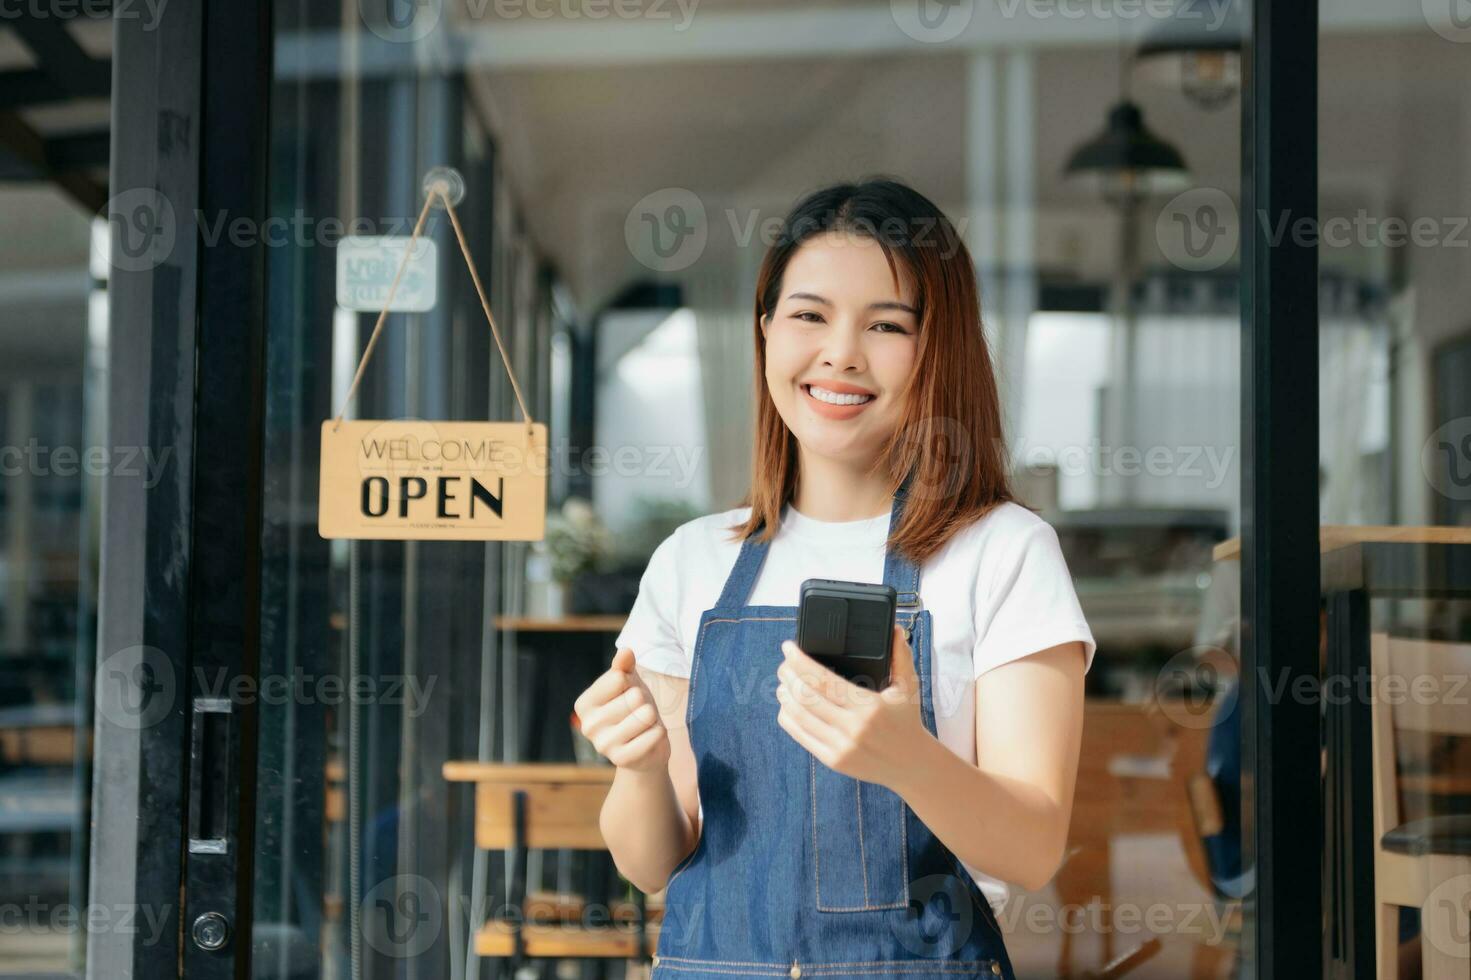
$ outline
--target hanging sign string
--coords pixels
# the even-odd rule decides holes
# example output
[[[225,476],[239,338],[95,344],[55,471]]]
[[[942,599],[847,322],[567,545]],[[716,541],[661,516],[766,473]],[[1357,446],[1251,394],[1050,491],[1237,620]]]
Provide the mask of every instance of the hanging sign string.
[[[450,196],[453,189],[447,180],[432,180],[426,186],[427,196],[407,244],[404,254],[386,297],[341,408],[336,416],[333,431],[338,429],[359,385],[392,305],[397,290],[414,253],[415,247],[436,199],[441,200],[448,214],[461,251],[469,271],[498,350],[506,369],[529,436],[531,432],[533,421],[492,313],[487,296]]]

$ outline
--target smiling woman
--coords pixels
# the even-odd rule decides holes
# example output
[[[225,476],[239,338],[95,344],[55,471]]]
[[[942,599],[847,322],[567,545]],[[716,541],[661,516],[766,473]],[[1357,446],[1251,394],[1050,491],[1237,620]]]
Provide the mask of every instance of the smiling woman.
[[[893,486],[908,473],[914,482],[907,516],[894,542],[923,561],[943,545],[943,516],[967,513],[977,516],[990,506],[1012,499],[1006,478],[999,402],[990,355],[981,326],[979,298],[969,254],[951,223],[931,202],[898,182],[876,179],[860,186],[841,185],[810,195],[787,217],[786,232],[766,254],[756,285],[756,473],[750,492],[751,514],[741,529],[748,534],[764,524],[763,540],[771,540],[781,506],[790,500],[801,512],[818,516],[827,510],[800,485],[857,479],[859,487],[879,478],[857,502],[859,513],[870,514],[888,498],[879,485]]]
[[[577,699],[583,733],[619,769],[601,815],[602,832],[621,871],[644,890],[667,889],[655,973],[770,975],[777,965],[790,975],[1014,975],[996,914],[1011,882],[1040,889],[1057,869],[1066,839],[1081,734],[1082,679],[1095,649],[1052,527],[1012,499],[1005,471],[996,383],[981,326],[974,269],[953,227],[928,199],[894,180],[878,179],[821,190],[796,205],[760,269],[754,324],[757,410],[752,484],[742,507],[687,522],[659,546],[648,565],[611,667]],[[890,684],[877,696],[823,667],[795,644],[798,590],[807,579],[883,582],[897,597]],[[772,857],[788,872],[771,880]]]

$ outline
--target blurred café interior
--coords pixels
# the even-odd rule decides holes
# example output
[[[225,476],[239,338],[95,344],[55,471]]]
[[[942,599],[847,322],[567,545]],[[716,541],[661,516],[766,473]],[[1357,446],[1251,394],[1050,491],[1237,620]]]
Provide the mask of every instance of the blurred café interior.
[[[595,806],[610,773],[576,730],[572,699],[606,664],[651,550],[682,521],[737,505],[749,480],[753,281],[773,219],[821,183],[883,172],[907,180],[947,210],[975,255],[1020,496],[1056,528],[1097,643],[1068,858],[1042,892],[1015,891],[1002,919],[1018,976],[1255,976],[1248,952],[1253,875],[1242,857],[1242,730],[1236,703],[1242,463],[1242,49],[1252,30],[1238,4],[1164,4],[1176,12],[1125,16],[1122,4],[912,4],[854,0],[640,0],[609,6],[444,0],[397,20],[366,4],[275,3],[272,12],[267,209],[292,230],[265,244],[259,671],[287,677],[394,680],[402,697],[289,699],[255,704],[251,975],[264,978],[636,976],[658,931],[660,895],[637,895],[598,847]],[[24,14],[0,30],[0,421],[0,905],[84,905],[89,892],[101,503],[111,470],[63,461],[58,447],[108,447],[108,393],[130,380],[109,376],[108,276],[126,263],[109,253],[107,156],[113,26],[107,19],[28,23]],[[1325,547],[1471,545],[1470,365],[1471,49],[1411,3],[1322,0],[1319,56],[1319,210],[1347,233],[1319,243],[1319,504]],[[406,235],[422,201],[421,175],[446,163],[466,178],[461,214],[518,377],[553,446],[545,542],[323,541],[315,532],[318,426],[340,406],[374,317],[337,305],[334,220],[376,235]],[[438,302],[428,311],[391,315],[356,404],[359,418],[516,419],[516,402],[443,214],[425,232],[438,246]],[[1397,736],[1373,766],[1374,811],[1399,826],[1471,813],[1466,721],[1393,713],[1372,720]],[[1373,653],[1471,662],[1467,603],[1430,589],[1372,598]],[[0,930],[0,977],[84,974],[87,936],[42,914]],[[1403,909],[1391,929],[1399,975],[1452,976],[1409,888],[1377,897]],[[361,925],[375,901],[408,893],[438,918],[410,957]],[[1428,239],[1395,242],[1387,220],[1431,220]],[[519,897],[534,924],[515,937],[495,921]],[[1375,868],[1414,859],[1393,849],[1376,838]],[[533,823],[518,833],[513,810],[519,787]],[[587,926],[584,909],[602,903],[607,922]],[[543,806],[568,825],[538,831]]]

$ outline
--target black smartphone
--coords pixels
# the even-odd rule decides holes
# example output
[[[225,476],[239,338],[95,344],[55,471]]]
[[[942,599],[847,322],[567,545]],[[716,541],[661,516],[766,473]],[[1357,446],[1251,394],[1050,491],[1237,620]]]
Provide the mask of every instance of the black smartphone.
[[[897,598],[895,589],[888,585],[808,578],[801,586],[796,642],[803,651],[848,680],[872,690],[881,690],[889,684],[893,628],[895,622]]]

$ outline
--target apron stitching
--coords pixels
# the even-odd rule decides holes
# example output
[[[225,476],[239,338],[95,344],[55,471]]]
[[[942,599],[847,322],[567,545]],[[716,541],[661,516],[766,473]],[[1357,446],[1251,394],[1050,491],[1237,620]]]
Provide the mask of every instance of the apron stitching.
[[[924,974],[949,975],[956,974],[971,975],[978,969],[987,969],[992,961],[972,961],[968,963],[959,963],[953,967],[946,962],[922,963],[912,966],[903,965],[908,961],[891,961],[886,963],[863,964],[836,969],[827,969],[827,965],[803,967],[803,974],[809,976],[858,975]]]
[[[813,971],[855,967],[906,966],[917,968],[935,968],[955,969],[977,965],[987,965],[993,960],[987,959],[966,961],[956,960],[881,960],[811,963],[810,967]]]
[[[669,964],[661,957],[660,967],[679,972],[694,972],[719,973],[737,975],[750,975],[751,967],[741,968],[729,968],[716,965],[684,966],[677,964]],[[775,969],[768,971],[764,970],[756,975],[783,976],[789,974],[787,969]],[[709,961],[713,963],[718,961]]]
[[[962,973],[969,974],[977,968],[989,968],[990,960],[963,962],[940,961],[913,963],[909,961],[877,961],[872,963],[856,964],[835,967],[829,964],[811,965],[803,968],[803,975],[811,975],[901,973],[939,973],[943,974]]]
[[[815,759],[809,756],[809,768],[811,787],[810,797],[813,821],[813,861],[817,908],[821,911],[832,912],[854,912],[904,908],[908,906],[907,895],[904,901],[885,904],[871,904],[865,894],[865,905],[832,907],[823,905],[820,890],[820,849],[818,845],[815,776]],[[907,834],[901,810],[901,832],[904,836],[905,844],[903,854],[905,886],[907,892]]]
[[[820,911],[833,912],[857,912],[907,908],[910,902],[907,828],[909,807],[901,799],[900,818],[901,842],[901,879],[903,883],[903,896],[898,900],[890,903],[874,904],[870,895],[866,859],[866,843],[862,822],[861,793],[861,781],[855,780],[858,785],[858,822],[865,895],[865,904],[858,906],[829,907],[822,904],[820,885],[820,863],[817,833],[816,791],[815,784],[815,759],[809,756],[812,810],[814,871],[817,906]],[[917,612],[913,617],[917,646],[922,644],[922,630],[919,616]],[[919,659],[922,665],[925,659],[920,655]]]
[[[705,627],[717,623],[739,623],[751,621],[770,622],[795,621],[796,617],[756,617],[727,618],[715,618],[707,621]]]
[[[864,888],[864,902],[866,906],[872,902],[867,871],[866,850],[866,840],[864,835],[862,801],[861,791],[862,781],[854,779],[858,830],[860,849],[860,859]]]
[[[863,834],[862,787],[858,787],[859,848],[863,859],[863,897],[866,905],[844,906],[822,906],[822,864],[818,846],[818,821],[816,817],[816,760],[809,752],[808,769],[812,807],[812,867],[818,908],[826,912],[864,912],[909,907],[909,804],[904,802],[900,808],[899,832],[902,843],[900,853],[905,891],[902,901],[874,904],[869,894],[868,863],[866,856],[866,838]],[[696,653],[702,647],[706,629],[717,622],[795,622],[797,617],[721,617],[706,619],[696,640]],[[908,616],[916,639],[912,649],[921,650],[924,642],[924,620],[917,609]],[[685,724],[689,725],[694,703],[694,685],[700,669],[700,656],[695,655],[690,677],[690,701],[685,709]],[[921,682],[928,675],[928,665],[922,653],[918,653]],[[694,852],[690,851],[690,860],[668,880],[670,884],[693,864]],[[991,959],[979,959],[978,964],[989,965]],[[921,688],[921,710],[925,706]],[[958,860],[952,852],[952,862]],[[661,965],[668,958],[660,958]]]
[[[817,819],[815,773],[815,760],[809,754],[809,770],[811,790],[809,796],[812,815],[812,825],[813,857],[816,898],[816,904],[819,909],[823,908],[821,896],[820,879],[820,849],[817,834]]]
[[[785,971],[789,968],[785,964],[762,961],[731,961],[702,959],[674,956],[661,957],[661,963],[668,962],[673,962],[695,964],[713,964],[737,966],[750,966],[765,967]]]
[[[880,960],[833,962],[809,962],[803,969],[803,973],[840,970],[888,968],[915,970],[938,970],[951,972],[978,966],[989,966],[995,959],[963,960]],[[790,969],[787,965],[761,961],[732,961],[671,956],[660,956],[660,965],[671,964],[760,967],[780,971],[784,973]],[[792,965],[801,965],[801,961],[795,959]]]

